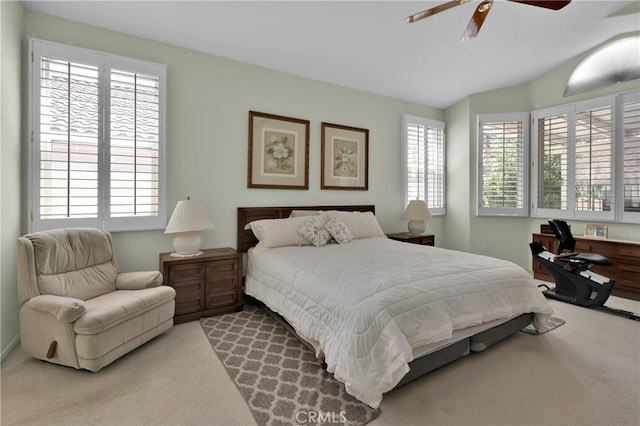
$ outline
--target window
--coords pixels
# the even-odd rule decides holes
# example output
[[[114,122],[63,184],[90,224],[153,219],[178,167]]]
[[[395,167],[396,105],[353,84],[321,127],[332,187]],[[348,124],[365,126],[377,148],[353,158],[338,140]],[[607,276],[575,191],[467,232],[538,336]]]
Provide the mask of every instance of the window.
[[[165,132],[165,66],[48,42],[31,39],[32,60],[29,69],[29,121],[32,142],[29,151],[29,230],[34,231],[73,226],[89,226],[113,230],[162,229],[166,219],[164,172]]]
[[[633,223],[640,223],[640,92],[634,92],[622,96],[620,109],[622,118],[621,135],[622,144],[618,144],[622,149],[622,155],[616,154],[616,158],[622,158],[622,176],[621,193],[622,207],[617,209],[621,212],[621,221]]]
[[[483,114],[478,116],[478,215],[495,215],[528,216],[528,191],[528,113],[512,113],[510,114]]]
[[[596,108],[589,108],[576,112],[575,117],[575,200],[574,205],[576,211],[592,212],[611,211],[612,191],[612,111],[611,106]]]
[[[404,198],[403,212],[410,200],[420,199],[425,201],[432,215],[445,215],[445,182],[444,133],[445,123],[425,118],[408,115],[402,115],[403,166]]]
[[[560,107],[533,112],[533,157],[532,168],[533,216],[591,220],[622,221],[632,222],[640,219],[640,105],[638,92],[601,98]]]
[[[538,144],[537,156],[533,156],[538,161],[537,200],[538,209],[566,209],[568,196],[567,185],[568,164],[567,160],[568,154],[567,134],[568,124],[568,111],[551,111],[546,117],[542,116],[537,119],[537,138]]]

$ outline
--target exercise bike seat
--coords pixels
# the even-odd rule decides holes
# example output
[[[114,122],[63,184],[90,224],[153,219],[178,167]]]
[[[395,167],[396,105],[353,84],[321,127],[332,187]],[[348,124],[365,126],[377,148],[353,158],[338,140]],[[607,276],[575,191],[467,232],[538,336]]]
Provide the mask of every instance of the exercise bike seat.
[[[602,255],[594,253],[580,253],[570,257],[570,259],[574,259],[586,262],[595,265],[612,266],[613,262],[609,259]]]

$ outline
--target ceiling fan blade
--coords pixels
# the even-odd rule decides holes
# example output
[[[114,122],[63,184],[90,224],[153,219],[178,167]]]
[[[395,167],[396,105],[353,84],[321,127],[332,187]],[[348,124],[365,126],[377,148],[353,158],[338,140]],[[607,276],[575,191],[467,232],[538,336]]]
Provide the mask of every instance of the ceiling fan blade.
[[[563,8],[569,4],[572,0],[562,1],[550,1],[520,0],[508,0],[517,3],[521,3],[534,6],[541,7],[554,10],[559,10]]]
[[[474,13],[462,37],[462,41],[466,41],[477,36],[483,23],[491,8],[494,0],[484,0],[479,4]]]
[[[469,1],[470,0],[453,0],[448,2],[432,8],[423,11],[412,15],[406,18],[408,23],[412,23],[425,18],[444,11],[456,6],[460,5]]]

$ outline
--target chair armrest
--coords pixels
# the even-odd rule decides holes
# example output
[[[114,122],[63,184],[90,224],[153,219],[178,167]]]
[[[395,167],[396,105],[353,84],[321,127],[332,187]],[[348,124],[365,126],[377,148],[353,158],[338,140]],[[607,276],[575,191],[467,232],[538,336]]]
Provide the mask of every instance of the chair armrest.
[[[39,295],[29,300],[26,304],[33,309],[52,314],[60,321],[69,323],[75,321],[85,313],[85,302],[79,299],[67,297],[51,295]]]
[[[138,290],[148,288],[156,287],[161,285],[163,278],[161,273],[157,271],[140,271],[136,272],[119,273],[116,279],[116,288],[119,290]]]

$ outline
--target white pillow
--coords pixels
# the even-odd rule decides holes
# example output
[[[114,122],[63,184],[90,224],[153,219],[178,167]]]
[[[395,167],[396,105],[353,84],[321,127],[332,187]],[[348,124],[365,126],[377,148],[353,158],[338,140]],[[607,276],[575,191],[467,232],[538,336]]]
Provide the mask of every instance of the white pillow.
[[[309,220],[308,216],[289,218],[279,219],[266,219],[253,221],[246,225],[244,229],[251,229],[256,237],[260,243],[255,247],[270,248],[286,246],[295,246],[310,245],[310,242],[299,233],[297,230]]]
[[[330,219],[325,226],[326,229],[335,240],[340,244],[345,244],[349,242],[354,238],[350,231],[344,223],[339,217],[335,217]]]
[[[321,211],[311,210],[292,210],[289,217],[311,216],[318,215],[322,213]]]
[[[310,218],[307,222],[302,226],[298,230],[303,236],[315,246],[318,247],[326,245],[331,240],[331,234],[325,227],[326,219],[321,215],[317,215]]]
[[[341,219],[351,233],[354,239],[370,238],[377,237],[386,237],[376,218],[372,212],[359,212],[337,211],[327,211],[325,213],[329,220],[337,217]]]

